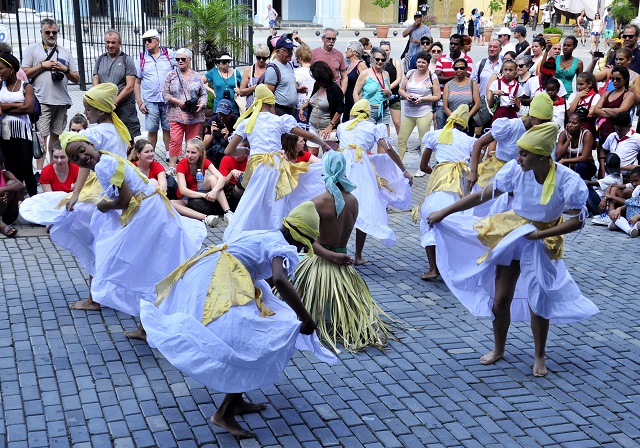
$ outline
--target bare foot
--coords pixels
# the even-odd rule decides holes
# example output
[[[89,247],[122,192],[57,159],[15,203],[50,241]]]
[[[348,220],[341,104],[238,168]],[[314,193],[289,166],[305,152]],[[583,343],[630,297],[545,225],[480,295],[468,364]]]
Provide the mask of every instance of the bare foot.
[[[533,372],[534,377],[545,377],[548,373],[544,357],[539,359],[537,357],[534,361]]]
[[[125,337],[129,338],[130,339],[138,339],[142,340],[146,342],[147,338],[146,331],[143,329],[139,328],[138,330],[126,332],[124,333]]]
[[[503,358],[504,352],[500,352],[496,350],[494,350],[491,352],[486,354],[480,358],[480,363],[484,365],[488,365],[493,364],[497,361]]]
[[[70,303],[70,309],[80,310],[93,311],[97,311],[101,309],[101,305],[99,303],[95,302],[91,299],[85,299],[85,300],[73,302]]]
[[[355,259],[354,265],[359,266],[359,265],[363,265],[369,262],[369,260],[365,258],[361,257]]]
[[[267,403],[253,403],[242,400],[238,405],[236,405],[235,411],[235,415],[240,415],[248,413],[253,413],[260,412],[267,408]]]
[[[239,425],[235,419],[225,419],[214,414],[211,418],[211,422],[215,425],[220,427],[226,430],[235,436],[240,439],[249,438],[255,438],[255,434],[243,428]]]
[[[429,271],[420,275],[420,279],[425,281],[434,280],[439,276],[439,272],[437,271]]]

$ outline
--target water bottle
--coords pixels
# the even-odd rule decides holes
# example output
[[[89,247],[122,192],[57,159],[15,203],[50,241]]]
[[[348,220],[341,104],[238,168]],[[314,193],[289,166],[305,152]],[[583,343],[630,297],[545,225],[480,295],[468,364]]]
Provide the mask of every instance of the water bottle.
[[[201,169],[197,169],[196,177],[197,187],[197,191],[200,192],[204,192],[204,177],[202,172]]]

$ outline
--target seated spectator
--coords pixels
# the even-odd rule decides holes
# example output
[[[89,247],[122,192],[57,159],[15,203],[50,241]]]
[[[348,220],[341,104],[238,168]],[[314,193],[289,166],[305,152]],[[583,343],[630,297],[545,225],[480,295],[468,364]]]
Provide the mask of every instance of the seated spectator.
[[[163,193],[167,194],[168,186],[165,168],[158,162],[154,160],[155,152],[152,144],[147,139],[140,139],[135,142],[134,147],[129,157],[130,161],[148,178],[151,183],[160,189]]]
[[[622,185],[624,182],[622,175],[620,173],[620,159],[616,154],[610,153],[605,158],[604,164],[607,175],[596,181],[587,180],[586,183],[589,188],[589,196],[587,202],[587,207],[591,215],[603,215],[597,217],[592,220],[592,224],[600,224],[607,225],[608,223],[601,223],[596,221],[606,218],[608,214],[606,200],[602,199],[604,194],[609,187],[613,185]]]
[[[245,153],[235,156],[224,156],[220,164],[219,171],[224,178],[224,185],[223,189],[231,210],[234,212],[244,192],[244,189],[241,184],[247,164],[249,149],[249,142],[245,139],[237,149],[246,149]]]
[[[68,130],[74,132],[79,132],[88,128],[89,124],[87,118],[82,114],[78,113],[72,117],[70,121]]]
[[[570,95],[567,101],[567,113],[569,117],[575,112],[580,112],[586,117],[584,126],[591,131],[595,138],[597,134],[595,122],[594,110],[600,99],[600,96],[597,92],[597,84],[592,74],[587,72],[583,72],[576,76],[576,91]]]
[[[606,139],[602,145],[602,149],[605,154],[611,152],[616,154],[620,157],[621,163],[621,172],[623,176],[627,175],[634,167],[638,165],[638,158],[640,151],[640,135],[631,130],[631,115],[627,112],[618,112],[613,119],[613,123],[614,131]]]
[[[225,221],[229,222],[233,215],[224,193],[219,185],[219,179],[224,178],[211,162],[205,156],[204,143],[198,138],[188,140],[185,151],[185,157],[177,164],[178,200],[171,200],[172,204],[181,215],[204,221],[207,226],[215,227],[221,219],[217,215],[223,213]],[[196,178],[198,168],[202,172],[204,179],[201,191],[198,191],[198,184]]]
[[[592,219],[592,224],[609,226],[612,231],[616,229],[611,225],[615,223],[610,214],[617,208],[624,205],[626,200],[632,198],[633,194],[640,184],[640,170],[637,166],[629,177],[629,182],[625,184],[612,185],[608,187],[604,194],[600,205],[600,209],[606,209],[608,214]]]
[[[233,132],[234,127],[239,117],[233,113],[231,101],[226,99],[222,99],[218,103],[215,113],[204,128],[204,135],[203,142],[206,149],[206,157],[218,168],[223,157],[225,148],[227,147],[229,138]]]
[[[616,208],[609,212],[609,216],[612,222],[609,226],[609,230],[621,230],[628,234],[633,238],[640,236],[639,224],[640,226],[640,167],[636,167],[631,172],[630,179],[633,190],[630,197],[624,201],[624,205]]]
[[[69,193],[73,191],[75,183],[78,177],[79,170],[79,166],[74,163],[70,162],[58,141],[53,147],[53,158],[52,163],[44,167],[41,173],[40,182],[43,192],[62,191]]]
[[[321,161],[320,159],[307,150],[307,143],[304,138],[288,133],[284,133],[281,138],[283,151],[285,157],[289,162],[294,163],[304,162],[317,163]]]
[[[24,187],[23,183],[17,180],[15,176],[10,172],[4,169],[4,158],[0,152],[0,232],[9,238],[14,238],[17,234],[17,229],[11,225],[17,220],[19,212],[18,203]]]
[[[595,149],[595,138],[591,131],[585,126],[586,116],[584,113],[573,113],[567,122],[564,130],[560,132],[559,138],[556,151],[556,158],[558,163],[566,166],[575,171],[585,180],[589,180],[594,176],[597,171],[592,154],[593,149]]]
[[[561,82],[555,78],[552,78],[547,81],[545,90],[553,102],[553,122],[557,124],[560,130],[564,130],[565,119],[567,108],[567,104],[564,98],[559,95]]]

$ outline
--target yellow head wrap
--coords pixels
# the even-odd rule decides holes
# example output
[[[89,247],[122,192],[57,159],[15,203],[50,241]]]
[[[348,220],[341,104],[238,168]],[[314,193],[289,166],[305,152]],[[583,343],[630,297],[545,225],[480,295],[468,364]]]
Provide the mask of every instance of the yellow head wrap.
[[[59,136],[59,140],[62,148],[66,155],[66,149],[69,144],[76,141],[83,141],[91,143],[91,142],[87,137],[82,134],[75,132],[70,131],[66,131]]]
[[[547,122],[542,124],[534,126],[523,135],[517,142],[518,147],[536,155],[545,156],[551,156],[556,145],[556,140],[559,128],[555,123]],[[556,169],[554,160],[550,159],[551,166],[544,183],[540,203],[543,205],[548,203],[554,190],[556,181]]]
[[[89,89],[84,95],[84,99],[88,105],[104,112],[110,113],[112,121],[118,133],[127,145],[131,142],[131,137],[128,129],[114,111],[115,109],[115,100],[118,94],[118,89],[116,85],[112,83],[103,83]],[[100,148],[104,150],[109,148]]]
[[[273,105],[277,103],[273,93],[264,83],[257,86],[254,92],[254,101],[250,107],[240,116],[233,129],[237,129],[238,125],[245,119],[249,117],[245,130],[247,134],[252,133],[258,116],[261,111],[263,104]]]
[[[551,120],[553,117],[553,102],[547,93],[543,91],[543,93],[536,94],[530,104],[529,115],[543,120]]]
[[[346,127],[347,130],[350,130],[356,127],[357,123],[361,121],[368,120],[370,116],[370,110],[371,110],[369,101],[366,99],[362,99],[357,102],[353,106],[350,111],[350,116],[355,116],[356,118],[351,121]]]
[[[453,132],[454,124],[457,124],[465,128],[468,126],[469,112],[469,106],[465,104],[462,104],[449,116],[445,125],[438,138],[438,143],[451,144],[453,139]]]
[[[288,229],[293,239],[301,243],[307,247],[309,255],[313,255],[313,250],[312,245],[319,234],[319,230],[320,218],[314,204],[310,201],[305,201],[291,211],[288,217],[282,220],[283,226]]]

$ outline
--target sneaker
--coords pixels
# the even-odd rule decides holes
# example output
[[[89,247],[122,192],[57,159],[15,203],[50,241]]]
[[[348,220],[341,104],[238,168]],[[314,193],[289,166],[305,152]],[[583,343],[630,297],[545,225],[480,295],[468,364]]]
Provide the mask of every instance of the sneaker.
[[[204,220],[204,222],[207,226],[212,227],[216,227],[220,220],[220,219],[218,216],[214,215],[208,215]]]
[[[619,230],[619,228],[615,223],[611,222],[608,226],[608,228],[610,231],[614,231]]]
[[[166,171],[167,175],[175,177],[177,174],[175,167],[169,167]]]
[[[629,234],[631,238],[635,238],[639,236],[640,235],[640,231],[639,229],[634,227],[629,232]]]
[[[40,184],[39,179],[40,181],[41,171],[36,171],[34,175],[35,177],[36,183],[39,184]]]
[[[417,170],[414,175],[414,177],[423,177],[427,174],[426,173],[420,170]]]
[[[609,217],[608,214],[602,214],[602,215],[592,218],[591,222],[594,226],[595,225],[607,226],[612,223],[612,221]]]
[[[230,210],[225,213],[223,218],[225,222],[230,223],[234,216],[234,213]]]

